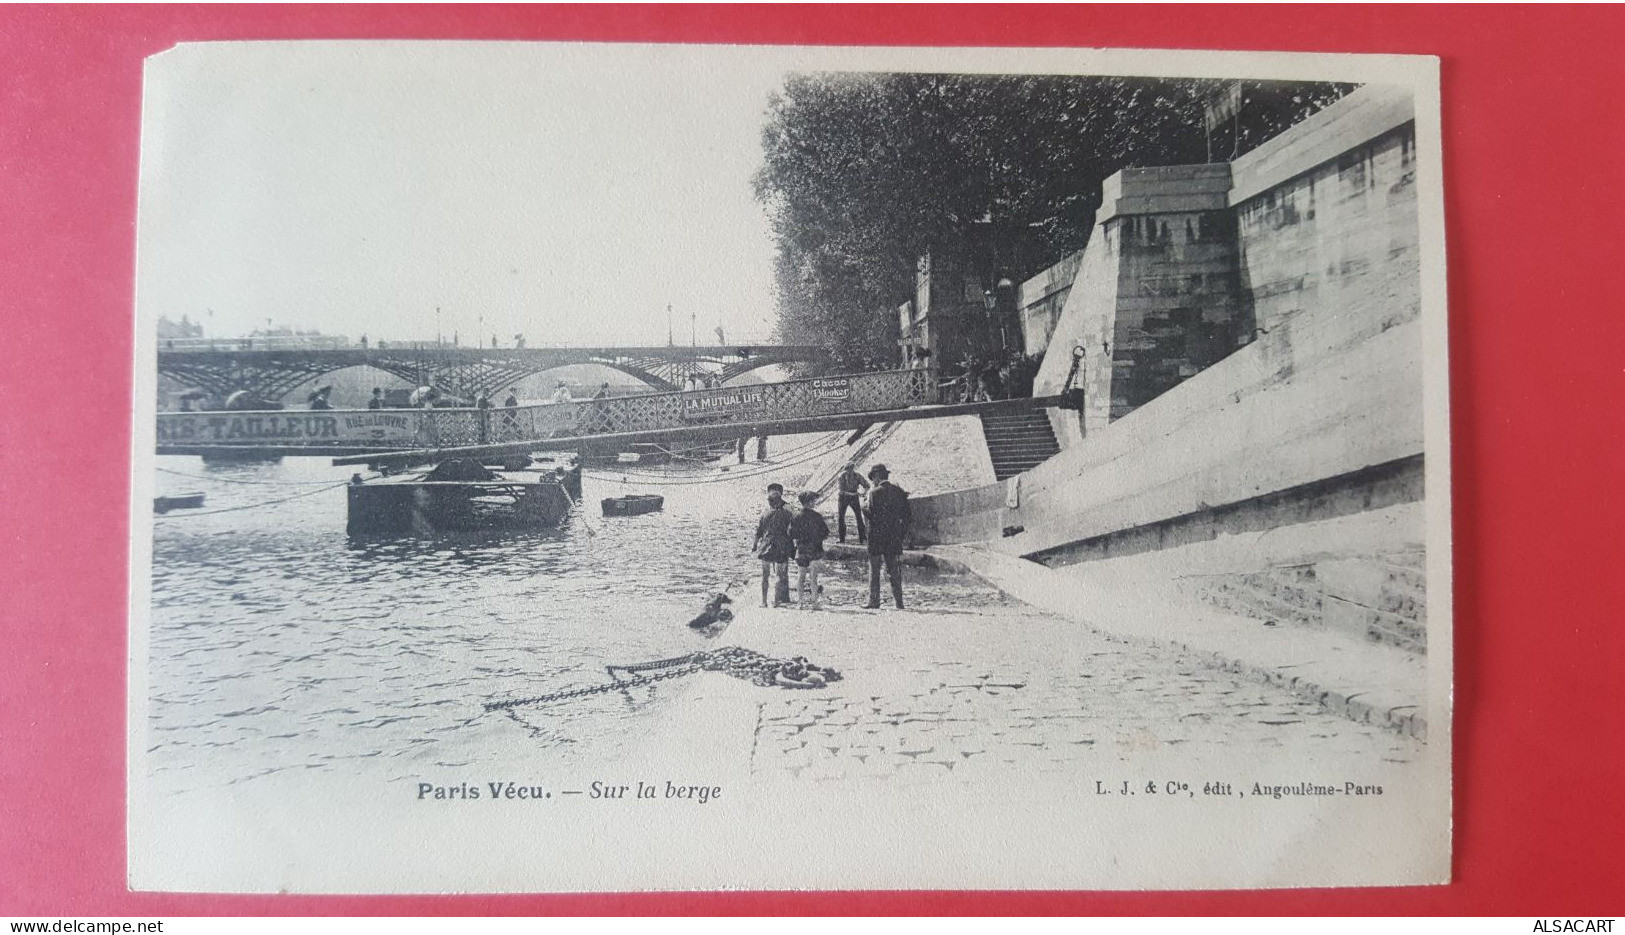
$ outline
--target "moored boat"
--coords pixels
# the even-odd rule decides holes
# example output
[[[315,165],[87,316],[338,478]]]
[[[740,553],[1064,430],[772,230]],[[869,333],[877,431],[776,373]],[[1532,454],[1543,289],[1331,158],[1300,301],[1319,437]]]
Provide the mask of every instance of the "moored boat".
[[[154,512],[162,514],[175,509],[195,509],[203,506],[206,498],[205,494],[201,492],[188,492],[186,493],[154,497]]]
[[[663,496],[648,494],[635,494],[619,497],[606,498],[601,501],[603,516],[626,516],[643,514],[658,511],[663,508]]]
[[[354,479],[347,489],[348,514],[347,531],[352,534],[425,535],[458,531],[557,527],[580,498],[581,473],[578,464],[491,468],[474,460],[457,459],[440,463],[432,471],[366,480]]]

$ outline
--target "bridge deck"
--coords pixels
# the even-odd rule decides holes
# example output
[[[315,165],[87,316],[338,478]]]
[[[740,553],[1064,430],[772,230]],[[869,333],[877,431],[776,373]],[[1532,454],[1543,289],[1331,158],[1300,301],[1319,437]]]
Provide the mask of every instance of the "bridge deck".
[[[936,374],[929,369],[825,377],[700,391],[649,394],[556,404],[487,409],[431,409],[220,411],[157,414],[157,449],[160,454],[196,455],[227,451],[272,455],[313,455],[374,460],[379,456],[422,458],[427,453],[480,451],[607,450],[641,441],[707,441],[852,427],[894,418],[917,407],[933,407],[909,419],[957,414],[940,410]],[[1013,406],[1031,406],[1033,401],[1012,401]]]
[[[387,464],[415,463],[461,457],[498,457],[549,450],[616,449],[642,443],[683,442],[698,444],[747,437],[822,432],[859,428],[876,423],[1019,411],[1065,405],[1065,396],[1052,396],[972,403],[931,405],[875,411],[853,412],[766,421],[729,423],[546,439],[532,442],[492,444],[433,449],[410,449],[391,452],[347,453],[334,458],[334,465]]]

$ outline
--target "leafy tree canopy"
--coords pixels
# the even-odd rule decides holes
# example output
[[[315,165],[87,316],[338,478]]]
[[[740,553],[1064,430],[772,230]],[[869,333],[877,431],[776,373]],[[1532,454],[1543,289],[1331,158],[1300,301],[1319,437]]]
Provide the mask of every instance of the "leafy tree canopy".
[[[792,76],[771,102],[763,134],[764,162],[755,190],[768,211],[778,243],[779,335],[786,342],[824,344],[839,367],[888,366],[895,356],[895,308],[912,293],[916,258],[952,246],[968,225],[981,221],[1020,225],[1034,232],[1052,262],[1085,244],[1103,179],[1126,166],[1187,164],[1207,161],[1209,142],[1203,112],[1226,83],[1208,80],[1032,75],[814,73]],[[1244,84],[1247,102],[1221,153],[1227,158],[1346,93],[1349,85],[1259,83]]]

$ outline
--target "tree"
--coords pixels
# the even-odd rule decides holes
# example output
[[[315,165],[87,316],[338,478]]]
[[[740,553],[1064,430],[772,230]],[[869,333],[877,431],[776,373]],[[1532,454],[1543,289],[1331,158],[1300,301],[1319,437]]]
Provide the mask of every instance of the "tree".
[[[772,100],[763,134],[764,164],[755,183],[778,240],[779,337],[787,342],[823,344],[839,366],[857,366],[865,357],[889,360],[896,335],[895,308],[911,296],[917,257],[955,244],[977,222],[1020,226],[1033,232],[1048,263],[1083,246],[1093,222],[1101,181],[1125,166],[1200,163],[1208,156],[1203,111],[1224,83],[1206,80],[1068,76],[815,73],[793,76]],[[1349,86],[1295,85],[1284,106],[1322,106]]]

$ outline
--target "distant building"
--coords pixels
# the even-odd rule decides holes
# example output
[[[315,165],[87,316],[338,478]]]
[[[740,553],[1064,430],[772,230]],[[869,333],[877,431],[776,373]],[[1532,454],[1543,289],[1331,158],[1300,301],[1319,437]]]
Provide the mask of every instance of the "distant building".
[[[949,372],[971,357],[983,360],[1003,359],[1024,350],[1021,319],[1017,304],[1017,284],[1053,261],[1031,227],[983,220],[966,226],[957,238],[918,259],[913,300],[897,308],[903,367],[932,365]]]
[[[180,340],[201,338],[203,334],[202,324],[191,321],[184,313],[178,322],[171,320],[161,314],[156,323],[156,335],[159,340]]]

